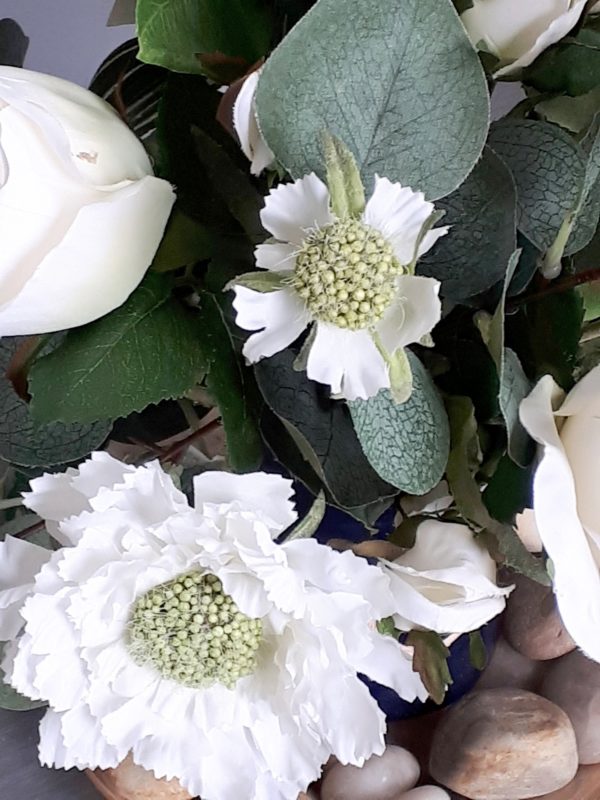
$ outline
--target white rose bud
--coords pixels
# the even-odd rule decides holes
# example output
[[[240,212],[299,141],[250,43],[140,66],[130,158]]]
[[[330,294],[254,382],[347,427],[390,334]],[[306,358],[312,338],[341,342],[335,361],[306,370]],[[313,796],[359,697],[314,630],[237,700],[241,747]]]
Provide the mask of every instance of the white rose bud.
[[[171,184],[153,176],[150,161],[139,141],[108,104],[90,92],[65,80],[17,68],[0,66],[0,336],[45,333],[81,325],[102,316],[122,304],[141,281],[154,256],[175,199]]]
[[[258,175],[265,169],[273,166],[275,160],[274,155],[266,143],[259,129],[254,105],[256,92],[261,69],[259,69],[248,76],[245,80],[236,99],[233,110],[233,124],[239,139],[241,148],[244,154],[251,161],[250,172],[254,175]]]
[[[564,38],[578,22],[586,6],[586,0],[474,0],[474,5],[460,16],[474,46],[480,44],[488,51],[500,59],[500,67],[495,73],[496,78],[512,75],[533,62],[546,48]]]
[[[525,427],[541,446],[541,456],[534,479],[533,501],[536,527],[543,545],[552,562],[553,584],[561,617],[569,633],[586,655],[600,662],[600,365],[585,376],[565,398],[550,376],[544,376],[521,405],[520,416]]]

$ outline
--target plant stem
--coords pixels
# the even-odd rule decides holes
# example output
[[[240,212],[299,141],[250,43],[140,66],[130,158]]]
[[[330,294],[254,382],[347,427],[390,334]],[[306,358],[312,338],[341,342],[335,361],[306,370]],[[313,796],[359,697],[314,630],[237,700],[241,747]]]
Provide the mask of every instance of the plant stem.
[[[570,275],[550,283],[540,290],[517,297],[511,299],[508,304],[508,310],[512,310],[525,304],[536,301],[550,295],[561,293],[580,285],[592,282],[596,280],[600,279],[600,267],[588,270],[572,275]]]
[[[24,503],[21,497],[17,498],[8,498],[0,501],[0,511],[1,511],[21,506]]]

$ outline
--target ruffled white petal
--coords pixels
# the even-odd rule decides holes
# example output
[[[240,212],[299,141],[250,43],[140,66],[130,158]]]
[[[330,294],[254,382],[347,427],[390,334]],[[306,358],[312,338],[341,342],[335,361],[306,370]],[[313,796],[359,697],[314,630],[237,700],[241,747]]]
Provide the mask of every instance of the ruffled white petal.
[[[396,299],[389,308],[382,319],[376,326],[376,330],[385,349],[391,354],[397,349],[419,341],[434,328],[441,318],[441,303],[439,299],[440,282],[432,278],[405,275],[398,278]]]
[[[542,447],[542,457],[534,476],[534,510],[539,534],[553,565],[553,586],[562,620],[570,634],[584,653],[595,660],[600,662],[600,575],[592,543],[588,537],[578,515],[576,487],[571,468],[557,430],[553,409],[560,401],[562,394],[550,376],[544,376],[521,405],[520,414],[523,425]]]
[[[417,249],[418,239],[424,225],[434,211],[434,205],[424,199],[423,193],[414,191],[388,179],[376,176],[374,190],[366,205],[364,216],[364,223],[380,231],[393,247],[396,256],[402,265],[410,265],[417,256],[427,252],[439,237],[447,233],[448,228],[440,228],[428,233]]]
[[[477,629],[504,610],[506,597],[512,589],[498,587],[495,582],[495,564],[485,549],[476,541],[467,526],[430,520],[422,523],[417,529],[414,547],[393,562],[381,562],[389,576],[396,604],[394,619],[397,629],[404,630],[420,627],[442,633],[462,633]]]
[[[596,366],[579,381],[569,393],[560,407],[555,412],[558,417],[567,417],[577,415],[584,415],[587,417],[595,417],[600,416],[600,366]]]
[[[236,312],[236,324],[244,330],[259,331],[248,338],[243,348],[244,355],[251,364],[281,351],[294,341],[312,320],[304,304],[296,293],[291,288],[270,292],[260,293],[242,286],[236,286],[233,306]]]
[[[312,173],[292,183],[281,184],[269,193],[265,200],[265,205],[260,215],[263,226],[278,240],[298,245],[302,243],[308,232],[331,223],[334,219],[329,207],[329,192],[327,186],[313,173]]]
[[[350,331],[325,323],[318,323],[316,333],[309,352],[307,363],[307,374],[310,379],[330,386],[332,394],[349,400],[366,399],[376,394],[381,388],[389,388],[390,384],[388,369],[368,330]]]
[[[418,673],[413,670],[412,648],[404,646],[390,636],[381,636],[375,647],[357,663],[357,669],[378,683],[391,688],[403,699],[410,703],[416,700],[425,701],[430,696]]]
[[[20,612],[24,602],[32,590],[35,577],[52,555],[51,551],[26,541],[20,540],[8,535],[5,540],[0,543],[0,641],[10,641],[17,636],[24,624],[24,620]]]
[[[292,271],[295,267],[295,256],[297,248],[293,245],[274,241],[270,241],[257,246],[255,253],[256,265],[260,268],[276,271]]]
[[[233,122],[235,130],[239,138],[241,148],[244,154],[251,162],[250,172],[254,175],[258,175],[275,161],[274,155],[266,143],[259,129],[254,104],[254,100],[261,70],[256,70],[246,78],[239,92],[233,107]]]

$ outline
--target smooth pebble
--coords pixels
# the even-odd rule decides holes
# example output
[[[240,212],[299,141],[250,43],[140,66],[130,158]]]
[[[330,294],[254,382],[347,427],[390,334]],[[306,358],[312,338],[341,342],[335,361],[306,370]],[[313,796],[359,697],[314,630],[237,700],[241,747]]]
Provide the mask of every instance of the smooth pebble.
[[[367,760],[362,768],[356,766],[337,764],[328,771],[323,780],[321,791],[321,800],[396,800],[405,792],[413,788],[419,779],[420,769],[417,761],[411,753],[403,748],[389,745],[381,756],[374,756]]]
[[[439,787],[433,786],[422,786],[409,791],[399,797],[398,800],[450,800],[450,796],[448,792]]]

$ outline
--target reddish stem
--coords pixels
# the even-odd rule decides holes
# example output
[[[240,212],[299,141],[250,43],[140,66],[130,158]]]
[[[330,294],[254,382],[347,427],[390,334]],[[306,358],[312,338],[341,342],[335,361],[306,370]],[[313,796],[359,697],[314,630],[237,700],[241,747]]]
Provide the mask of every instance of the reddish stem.
[[[550,295],[561,293],[582,284],[590,283],[596,280],[600,279],[600,268],[595,268],[572,275],[567,276],[559,280],[553,282],[549,282],[545,287],[537,291],[513,298],[507,305],[508,310],[512,310],[527,303],[536,301]]]

